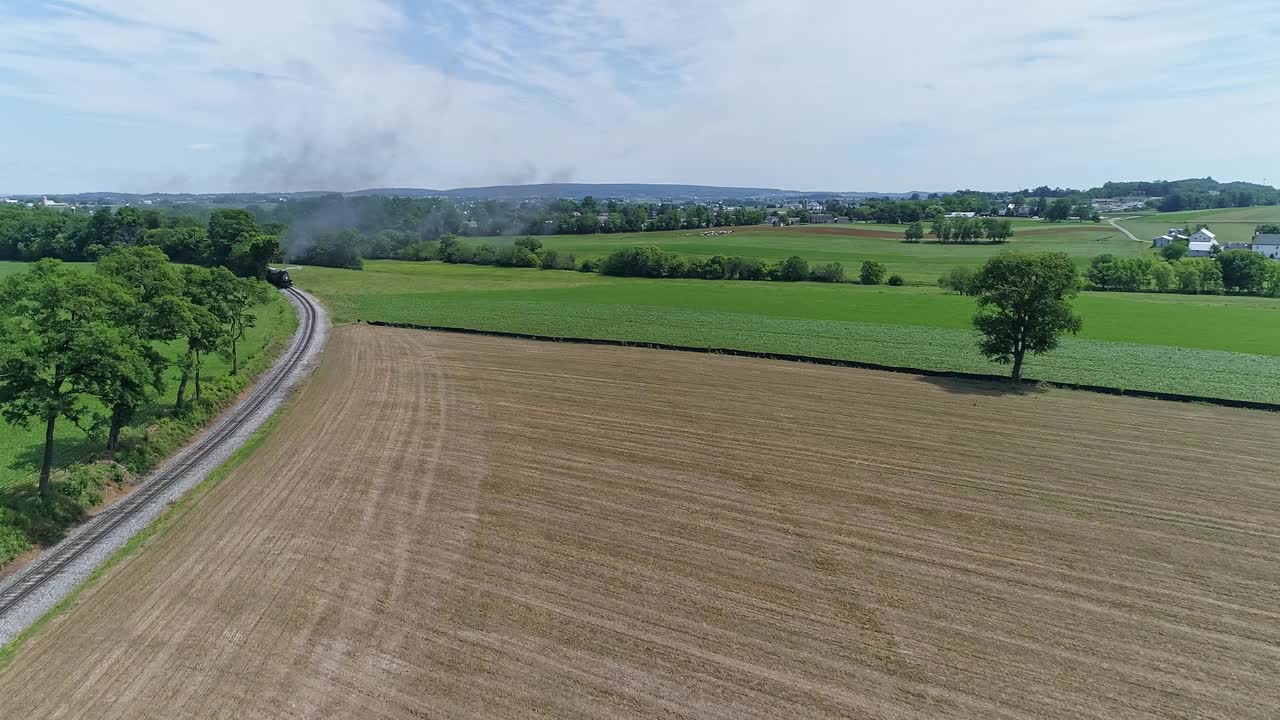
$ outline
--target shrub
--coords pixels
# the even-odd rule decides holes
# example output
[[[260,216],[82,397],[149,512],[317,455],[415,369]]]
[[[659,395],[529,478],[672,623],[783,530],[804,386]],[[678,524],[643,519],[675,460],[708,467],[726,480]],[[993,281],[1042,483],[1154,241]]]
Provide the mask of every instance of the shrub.
[[[577,269],[579,272],[590,273],[598,272],[600,269],[600,262],[595,259],[588,258],[583,260],[582,260]]]
[[[863,285],[878,285],[883,283],[887,271],[884,265],[877,261],[869,260],[862,263],[860,271],[860,280]]]
[[[897,274],[889,276],[887,283],[891,286],[903,286],[905,282],[902,276]]]
[[[956,267],[943,274],[938,280],[938,285],[955,293],[963,295],[970,295],[974,294],[975,271],[971,268],[965,267]]]
[[[524,248],[533,253],[537,253],[544,248],[540,239],[532,236],[525,236],[514,241],[514,246]]]
[[[676,262],[677,257],[672,253],[665,252],[654,246],[639,246],[616,250],[601,261],[600,270],[604,275],[654,278],[668,276],[669,270]]]
[[[481,265],[492,265],[496,264],[497,258],[497,250],[493,245],[485,243],[479,246],[475,249],[471,259],[469,262]]]
[[[802,281],[808,279],[810,274],[808,262],[799,256],[790,256],[779,264],[776,270],[776,278],[781,281],[791,282]]]
[[[526,247],[517,245],[500,247],[495,253],[493,264],[504,267],[512,267],[531,268],[540,266],[541,262],[537,255]]]
[[[811,279],[817,282],[840,283],[846,282],[847,278],[844,267],[838,261],[815,266],[811,272]]]

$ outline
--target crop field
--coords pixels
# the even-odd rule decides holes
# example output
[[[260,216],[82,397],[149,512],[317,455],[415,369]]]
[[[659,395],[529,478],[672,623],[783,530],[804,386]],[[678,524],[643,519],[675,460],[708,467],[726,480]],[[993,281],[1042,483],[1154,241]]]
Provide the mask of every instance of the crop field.
[[[205,492],[18,649],[0,675],[0,697],[12,717],[120,717],[369,718],[1039,718],[1044,719],[1271,718],[1280,702],[1280,621],[1273,594],[1280,575],[1279,415],[1058,391],[1003,394],[983,385],[856,370],[637,349],[580,346],[348,326],[335,330],[320,367],[268,441],[237,470]]]
[[[821,225],[784,228],[748,227],[735,229],[732,234],[706,237],[696,230],[616,234],[547,236],[540,238],[546,247],[573,254],[579,259],[600,257],[625,246],[652,245],[688,256],[738,255],[775,261],[796,254],[812,263],[841,262],[854,273],[864,260],[877,260],[912,284],[933,284],[942,273],[957,266],[977,267],[993,255],[1010,248],[1028,251],[1054,250],[1068,253],[1082,268],[1098,254],[1133,255],[1148,251],[1108,225],[1027,223],[1015,224],[1016,234],[1009,243],[972,245],[902,242],[905,226],[885,225]],[[515,237],[474,239],[467,242],[511,243]]]
[[[44,439],[44,428],[36,422],[22,427],[0,422],[0,489],[20,482],[33,481],[39,468]],[[273,294],[269,302],[257,309],[258,325],[249,330],[240,347],[241,363],[248,366],[272,343],[288,337],[296,326],[296,315],[283,297]],[[88,436],[72,423],[62,420],[57,425],[55,450],[57,463],[63,465],[85,458],[103,448],[105,438]],[[171,406],[176,397],[178,374],[177,368],[168,370],[165,394],[157,406],[143,410],[136,424],[144,425],[160,411],[160,406]],[[207,379],[221,377],[230,371],[230,361],[218,354],[211,354],[204,358],[202,376]],[[0,277],[27,268],[25,263],[0,263]],[[168,351],[176,358],[181,352],[177,346]]]
[[[367,263],[363,272],[306,267],[293,273],[296,283],[317,294],[331,309],[337,322],[377,320],[561,336],[615,339],[820,356],[908,367],[990,373],[1006,371],[978,356],[969,322],[974,310],[973,300],[931,288],[619,278],[579,273],[385,261]],[[1280,299],[1142,294],[1084,293],[1077,302],[1085,328],[1053,354],[1028,360],[1027,375],[1039,379],[1280,402]]]
[[[1186,212],[1145,214],[1119,223],[1144,240],[1149,240],[1165,233],[1171,228],[1189,226],[1194,232],[1197,224],[1207,224],[1218,237],[1219,242],[1225,245],[1230,242],[1250,242],[1257,224],[1280,223],[1280,206],[1255,207],[1207,210]]]

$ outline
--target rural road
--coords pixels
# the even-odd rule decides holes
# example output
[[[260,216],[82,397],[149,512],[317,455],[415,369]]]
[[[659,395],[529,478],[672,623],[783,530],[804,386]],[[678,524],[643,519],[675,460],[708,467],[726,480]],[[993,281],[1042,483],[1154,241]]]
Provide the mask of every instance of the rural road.
[[[1122,218],[1118,219],[1114,218],[1108,218],[1108,223],[1123,233],[1135,242],[1145,242],[1139,238],[1127,229],[1118,224],[1118,220],[1131,219],[1129,218]]]
[[[193,441],[150,474],[130,495],[94,516],[23,569],[0,584],[0,646],[5,645],[84,581],[98,566],[227,459],[259,429],[314,366],[328,334],[328,319],[321,305],[306,293],[293,289],[284,292],[300,318],[298,330],[274,366],[258,379],[248,394],[219,417]]]

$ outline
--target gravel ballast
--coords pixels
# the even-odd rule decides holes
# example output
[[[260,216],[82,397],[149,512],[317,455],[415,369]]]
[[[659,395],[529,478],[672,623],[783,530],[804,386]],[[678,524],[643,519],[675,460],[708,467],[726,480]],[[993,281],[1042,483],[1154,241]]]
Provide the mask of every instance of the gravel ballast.
[[[140,508],[29,595],[0,618],[0,646],[7,644],[88,578],[96,568],[235,453],[272,416],[301,380],[311,372],[325,343],[328,332],[328,318],[322,305],[306,292],[298,291],[316,313],[316,326],[299,363],[289,371],[284,366],[303,342],[307,342],[305,331],[305,308],[296,296],[285,294],[300,317],[299,328],[276,364],[256,381],[249,392],[236,404],[225,411],[181,450],[151,472],[132,492],[139,492],[174,467],[182,465],[202,450],[203,439],[224,429],[230,423],[241,421],[228,437],[162,492]],[[45,559],[93,530],[94,522],[90,520],[73,531],[57,545],[48,549],[26,567],[0,584],[0,595],[27,579]],[[269,393],[262,405],[249,416],[239,419],[237,411],[263,395]],[[288,372],[284,380],[273,388],[274,381],[283,372]]]

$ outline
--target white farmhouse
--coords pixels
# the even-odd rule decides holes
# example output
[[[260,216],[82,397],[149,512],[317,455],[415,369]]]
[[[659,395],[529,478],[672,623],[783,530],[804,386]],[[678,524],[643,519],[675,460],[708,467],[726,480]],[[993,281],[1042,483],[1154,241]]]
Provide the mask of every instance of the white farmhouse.
[[[1217,244],[1216,234],[1212,232],[1206,227],[1199,230],[1189,238],[1190,242],[1207,242]]]
[[[1280,259],[1280,234],[1257,234],[1253,239],[1251,249],[1255,252],[1259,253],[1268,258],[1273,259]]]

